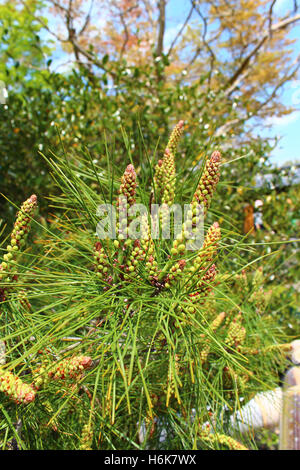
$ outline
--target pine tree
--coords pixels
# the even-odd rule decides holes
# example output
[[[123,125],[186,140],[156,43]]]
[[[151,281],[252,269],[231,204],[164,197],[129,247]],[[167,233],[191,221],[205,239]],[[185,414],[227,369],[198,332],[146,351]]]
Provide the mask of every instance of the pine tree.
[[[5,258],[2,262],[0,336],[5,345],[6,364],[1,365],[0,380],[2,416],[0,433],[3,448],[13,432],[11,426],[18,416],[24,424],[18,444],[30,449],[132,449],[149,447],[166,449],[217,448],[240,449],[254,445],[249,436],[231,437],[230,416],[239,406],[240,399],[249,400],[255,392],[274,387],[278,372],[285,363],[280,332],[269,313],[261,291],[263,276],[260,271],[249,284],[238,265],[236,274],[228,273],[226,260],[238,251],[239,240],[233,240],[233,233],[216,221],[205,228],[205,237],[200,248],[189,250],[189,236],[196,233],[198,212],[207,217],[218,194],[218,180],[222,178],[221,153],[217,150],[207,156],[202,175],[190,174],[190,186],[195,188],[185,201],[180,183],[173,186],[169,180],[177,175],[175,149],[183,127],[180,122],[171,136],[162,165],[156,164],[154,183],[160,200],[185,202],[188,207],[186,219],[171,239],[155,238],[151,229],[157,225],[161,229],[161,217],[139,217],[141,238],[130,239],[132,227],[122,223],[126,212],[130,223],[135,221],[132,211],[136,201],[154,202],[146,179],[129,163],[120,179],[112,178],[111,168],[101,174],[84,154],[75,165],[63,156],[47,159],[62,194],[53,198],[53,205],[60,208],[62,214],[45,227],[36,222],[38,239],[22,251]],[[11,247],[18,246],[28,230],[38,198],[32,196],[21,208],[11,236]],[[111,200],[117,212],[115,236],[99,240],[99,205]],[[160,172],[162,166],[173,171]],[[239,288],[244,282],[248,290]]]

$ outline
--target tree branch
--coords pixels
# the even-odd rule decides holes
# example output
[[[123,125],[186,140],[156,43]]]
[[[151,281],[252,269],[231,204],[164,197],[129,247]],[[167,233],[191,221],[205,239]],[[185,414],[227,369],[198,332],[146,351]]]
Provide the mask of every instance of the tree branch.
[[[86,29],[89,24],[92,11],[94,2],[94,0],[91,0],[90,7],[84,23],[78,34],[80,36]]]
[[[292,71],[288,74],[285,74],[284,76],[276,86],[273,91],[264,102],[261,103],[257,108],[254,113],[254,115],[258,115],[260,111],[261,110],[275,97],[278,91],[284,84],[292,79],[300,68],[300,54],[294,62],[296,64]]]
[[[206,39],[207,31],[207,19],[202,13],[198,6],[196,5],[195,0],[191,0],[192,5],[200,17],[203,23],[203,26],[202,41],[204,45],[209,53],[210,57],[210,62],[209,81],[209,85],[210,87],[212,73],[213,71],[214,64],[216,60],[216,57],[209,43]],[[188,68],[192,65],[197,58],[199,54],[201,51],[201,47],[199,46],[196,50],[195,54],[194,55],[190,61],[188,65]]]
[[[182,26],[177,34],[173,40],[168,51],[167,55],[168,57],[171,53],[177,41],[182,34],[188,23],[191,17],[194,10],[194,5],[193,2],[190,10]]]
[[[233,89],[235,89],[237,85],[239,76],[243,74],[249,65],[253,57],[255,57],[266,41],[270,36],[272,34],[275,32],[286,28],[292,24],[300,20],[300,14],[290,18],[280,21],[276,24],[271,26],[268,31],[265,32],[254,49],[249,53],[247,57],[245,57],[243,61],[236,71],[232,76],[226,83],[224,87],[225,90],[230,87],[232,93]]]
[[[120,7],[114,2],[112,3],[119,12],[120,21],[121,21],[123,28],[125,37],[121,48],[119,56],[119,60],[122,58],[126,48],[126,46],[129,40],[129,32],[127,24],[125,20],[126,16],[127,15],[131,13],[132,11],[138,7],[138,2],[128,8],[124,11],[122,11]]]
[[[158,24],[159,28],[158,35],[157,45],[156,49],[155,54],[157,57],[162,55],[163,51],[163,45],[165,30],[165,20],[166,0],[159,0],[158,3],[159,15],[158,20]]]

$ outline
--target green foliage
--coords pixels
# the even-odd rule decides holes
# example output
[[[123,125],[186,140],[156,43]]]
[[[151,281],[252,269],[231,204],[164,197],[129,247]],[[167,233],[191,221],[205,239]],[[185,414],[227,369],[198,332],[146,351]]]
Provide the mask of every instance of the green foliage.
[[[257,391],[273,389],[278,379],[278,373],[286,363],[279,345],[285,341],[284,333],[277,325],[261,292],[264,277],[259,270],[246,281],[240,267],[232,262],[246,246],[231,225],[224,220],[221,241],[217,225],[205,224],[206,234],[204,246],[196,253],[186,251],[184,231],[177,240],[152,240],[147,236],[142,244],[124,241],[119,232],[115,240],[98,241],[95,232],[98,223],[97,208],[100,203],[115,201],[118,188],[120,194],[128,194],[148,207],[152,200],[151,186],[158,157],[140,161],[137,177],[131,162],[121,178],[115,155],[115,145],[106,146],[107,168],[97,165],[87,152],[78,155],[76,161],[65,154],[46,158],[60,192],[52,198],[52,207],[61,213],[49,226],[44,227],[43,234],[10,265],[11,259],[5,260],[15,277],[1,280],[2,293],[0,335],[6,346],[6,364],[3,370],[10,371],[36,390],[35,399],[26,404],[16,405],[1,393],[0,433],[3,449],[14,437],[21,448],[34,449],[75,449],[84,448],[107,449],[162,448],[171,449],[222,448],[240,448],[230,437],[229,416],[240,407],[240,398],[247,402]],[[193,193],[200,200],[213,192],[218,178],[210,175],[211,163],[219,162],[218,151],[206,161],[203,172],[188,171],[183,179],[177,179],[175,201],[193,205]],[[129,138],[123,133],[127,163],[132,158]],[[249,435],[239,439],[247,446],[254,446]],[[88,368],[74,369],[81,356]],[[147,148],[139,139],[140,153],[147,156]],[[23,423],[19,435],[14,426],[18,419]],[[214,201],[206,219],[214,218]],[[217,434],[207,433],[207,423]],[[212,276],[208,275],[215,264],[218,268]],[[166,441],[160,442],[161,433],[166,433]],[[207,209],[210,202],[208,198],[203,200]],[[215,201],[221,196],[216,188]],[[2,273],[6,272],[7,266],[2,264]],[[212,171],[219,172],[218,165]]]
[[[18,2],[5,1],[0,4],[0,29],[1,45],[0,80],[7,84],[11,84],[15,90],[22,90],[24,82],[29,81],[39,68],[43,62],[44,58],[44,54],[49,54],[50,50],[49,46],[45,44],[40,37],[42,26],[27,9],[26,6],[18,4]],[[26,5],[31,8],[33,13],[37,12],[41,15],[42,2],[38,0],[30,0]],[[41,16],[41,20],[47,22],[47,20]]]
[[[58,151],[62,140],[68,155],[76,159],[76,153],[83,144],[100,163],[105,159],[104,141],[115,143],[115,160],[121,162],[125,157],[120,122],[126,131],[135,163],[141,162],[141,156],[136,146],[140,138],[140,128],[146,147],[154,154],[158,135],[165,143],[171,126],[175,124],[172,116],[186,116],[190,124],[185,142],[186,154],[182,156],[182,174],[186,171],[189,154],[195,156],[195,148],[203,148],[203,156],[216,145],[226,142],[227,149],[225,158],[234,159],[241,156],[235,141],[237,135],[243,136],[243,122],[235,126],[235,134],[221,131],[216,137],[215,130],[237,118],[236,101],[226,101],[223,91],[208,93],[196,83],[179,85],[176,81],[166,84],[164,80],[157,80],[157,66],[164,73],[169,64],[167,60],[130,67],[125,61],[109,64],[109,69],[114,78],[113,82],[106,72],[92,77],[85,67],[74,69],[62,74],[49,69],[50,56],[47,44],[34,35],[29,37],[33,45],[23,44],[23,51],[33,51],[40,47],[44,57],[35,55],[35,60],[39,61],[39,67],[27,68],[28,74],[15,80],[19,66],[15,65],[19,56],[16,50],[11,52],[13,59],[10,65],[3,51],[3,62],[6,66],[3,79],[8,89],[8,98],[5,106],[0,105],[0,122],[1,126],[0,141],[2,154],[0,170],[1,192],[11,200],[20,205],[30,192],[36,192],[45,197],[54,191],[38,152]],[[265,164],[260,161],[261,155],[267,151],[265,142],[253,140],[242,148],[244,159],[235,161],[235,172],[240,183],[245,184],[245,177],[253,179]],[[28,33],[23,23],[18,30],[8,29],[8,43],[14,44],[14,34],[27,39]],[[9,211],[9,206],[1,198],[2,211]],[[22,10],[25,26],[29,14]],[[206,77],[200,76],[199,83]],[[232,198],[237,194],[233,190]]]

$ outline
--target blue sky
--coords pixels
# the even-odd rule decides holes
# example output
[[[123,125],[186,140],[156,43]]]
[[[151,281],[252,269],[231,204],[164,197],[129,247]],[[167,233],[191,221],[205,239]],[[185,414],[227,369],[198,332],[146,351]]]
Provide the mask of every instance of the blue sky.
[[[298,78],[294,80],[286,86],[282,95],[282,101],[288,105],[295,107],[299,109],[291,114],[280,118],[271,118],[269,123],[272,125],[272,130],[264,134],[267,135],[277,135],[281,137],[276,149],[274,149],[272,157],[272,162],[281,164],[286,161],[296,161],[300,162],[300,81],[300,72]],[[297,40],[294,45],[294,57],[296,58],[300,53],[300,22],[295,25],[289,36],[289,37]],[[287,0],[281,0],[281,4],[286,6],[291,3]]]
[[[266,123],[272,127],[267,130],[263,130],[261,134],[264,137],[270,137],[273,141],[274,136],[281,137],[277,146],[273,151],[271,159],[273,163],[281,165],[287,161],[296,161],[300,162],[300,110],[289,115],[279,118],[270,118]],[[170,0],[167,11],[167,16],[170,20],[167,24],[166,41],[172,40],[176,32],[176,25],[186,17],[190,7],[190,2],[185,0]],[[300,108],[300,73],[299,78],[285,86],[282,95],[282,100],[286,105]],[[277,0],[274,11],[283,17],[286,12],[293,8],[293,0]],[[297,41],[293,46],[295,59],[300,53],[300,22],[293,27],[289,37],[293,39],[297,39]]]

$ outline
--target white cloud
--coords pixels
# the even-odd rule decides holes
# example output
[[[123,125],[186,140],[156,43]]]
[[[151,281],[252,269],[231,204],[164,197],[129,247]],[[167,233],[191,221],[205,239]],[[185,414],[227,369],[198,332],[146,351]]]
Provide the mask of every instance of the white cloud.
[[[181,23],[175,26],[169,27],[166,29],[164,39],[164,50],[165,54],[167,52],[176,36],[182,27],[184,25]]]
[[[274,116],[267,119],[267,125],[272,126],[278,126],[282,127],[290,125],[290,124],[296,122],[298,119],[300,122],[300,112],[298,111],[287,115],[279,117]]]
[[[283,10],[284,10],[287,8],[293,8],[293,2],[290,1],[292,0],[277,0],[276,4],[275,2],[274,12],[278,14],[282,14]]]

